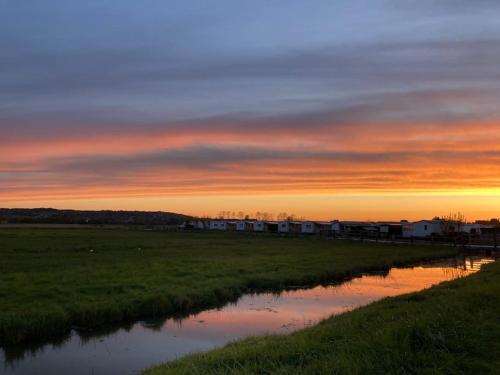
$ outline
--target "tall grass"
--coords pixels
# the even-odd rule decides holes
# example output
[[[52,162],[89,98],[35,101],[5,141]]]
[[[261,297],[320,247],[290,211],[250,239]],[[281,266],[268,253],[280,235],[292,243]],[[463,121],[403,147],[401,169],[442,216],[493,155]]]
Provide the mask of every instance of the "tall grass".
[[[385,245],[323,240],[311,238],[283,238],[272,236],[219,233],[183,233],[130,230],[76,229],[0,229],[0,344],[5,345],[34,339],[47,338],[65,334],[73,326],[88,328],[145,317],[182,313],[205,306],[212,306],[235,298],[249,289],[270,289],[293,285],[337,280],[361,271],[386,268],[392,265],[451,255],[455,250],[443,247]]]
[[[500,374],[500,263],[489,264],[483,271],[472,276],[445,283],[422,292],[386,299],[342,315],[329,318],[318,325],[287,336],[271,336],[250,338],[204,354],[193,355],[180,360],[145,371],[142,375],[193,374],[445,374]]]

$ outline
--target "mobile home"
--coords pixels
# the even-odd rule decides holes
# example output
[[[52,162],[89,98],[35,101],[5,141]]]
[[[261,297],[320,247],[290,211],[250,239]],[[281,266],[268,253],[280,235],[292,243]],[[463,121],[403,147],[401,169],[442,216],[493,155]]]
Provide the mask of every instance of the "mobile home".
[[[237,222],[235,221],[230,221],[226,222],[226,230],[229,231],[236,231],[237,229]]]
[[[246,222],[244,221],[237,221],[236,224],[236,230],[239,231],[245,231],[246,229]]]
[[[332,226],[331,222],[323,222],[319,221],[314,223],[314,229],[315,233],[318,233],[324,235],[330,235],[332,231]]]
[[[210,224],[206,221],[202,220],[197,220],[195,225],[195,229],[201,230],[206,229],[208,229],[209,225]]]
[[[464,224],[461,229],[462,232],[473,235],[479,235],[484,234],[490,231],[491,232],[493,227],[491,226],[485,225],[478,223],[471,223],[469,224]]]
[[[315,232],[315,223],[311,221],[306,221],[301,223],[301,233],[306,234],[314,234]]]
[[[300,233],[301,231],[301,222],[291,221],[280,221],[278,224],[278,232],[281,233]]]
[[[254,221],[252,222],[253,226],[253,231],[256,232],[263,232],[265,228],[264,221]]]
[[[340,226],[340,222],[337,220],[336,220],[331,223],[331,229],[333,233],[339,233],[341,229]]]
[[[375,232],[378,230],[374,223],[370,222],[356,221],[341,221],[340,224],[341,231],[344,232],[354,234],[361,234]]]
[[[379,222],[374,225],[378,228],[378,231],[381,237],[391,237],[400,236],[402,235],[402,231],[403,225],[401,222]]]
[[[421,220],[419,221],[403,225],[403,237],[427,237],[433,235],[438,235],[442,234],[442,222],[439,220]]]
[[[226,230],[227,228],[227,226],[226,221],[222,220],[211,220],[209,225],[209,229],[212,230]]]

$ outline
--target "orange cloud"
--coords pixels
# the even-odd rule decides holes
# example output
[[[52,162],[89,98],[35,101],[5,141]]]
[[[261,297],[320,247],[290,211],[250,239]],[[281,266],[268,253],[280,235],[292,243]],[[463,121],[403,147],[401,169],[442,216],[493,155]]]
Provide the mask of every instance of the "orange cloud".
[[[226,126],[209,130],[196,124],[166,131],[124,134],[117,136],[110,134],[89,137],[65,136],[39,141],[28,139],[2,145],[0,200],[7,202],[54,202],[71,199],[91,200],[102,199],[181,197],[234,195],[313,194],[381,194],[387,192],[497,191],[500,187],[500,121],[462,122],[449,123],[406,123],[329,125],[313,126],[310,130],[306,124],[289,128],[237,128],[235,132]]]

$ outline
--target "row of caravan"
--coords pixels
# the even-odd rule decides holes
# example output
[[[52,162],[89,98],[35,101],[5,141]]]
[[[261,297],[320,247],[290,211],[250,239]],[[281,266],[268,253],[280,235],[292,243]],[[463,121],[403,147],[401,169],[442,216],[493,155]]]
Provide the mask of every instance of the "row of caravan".
[[[399,236],[403,233],[401,223],[383,223],[343,221],[270,221],[248,220],[195,220],[184,224],[183,228],[187,229],[235,231],[282,233],[299,234],[324,234],[347,233],[359,234],[376,233]]]
[[[184,229],[211,230],[243,232],[262,232],[279,233],[302,234],[348,234],[379,238],[380,237],[424,238],[429,237],[446,235],[442,220],[423,220],[412,222],[403,221],[397,222],[392,222],[332,221],[276,221],[216,219],[214,220],[192,220],[185,223],[181,226]],[[473,224],[464,224],[459,228],[454,229],[447,228],[451,232],[460,232],[475,235],[479,235],[490,232],[494,229],[490,226],[475,223]]]
[[[184,224],[184,228],[207,230],[236,231],[259,232],[290,233],[299,233],[310,234],[337,231],[339,230],[339,222],[328,222],[306,221],[302,222],[294,221],[279,221],[239,220],[195,220],[188,223]]]

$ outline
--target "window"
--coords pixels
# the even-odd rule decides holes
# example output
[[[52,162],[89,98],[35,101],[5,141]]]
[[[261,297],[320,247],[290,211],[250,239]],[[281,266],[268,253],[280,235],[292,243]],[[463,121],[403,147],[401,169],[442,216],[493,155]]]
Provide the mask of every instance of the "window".
[[[428,225],[424,225],[424,231],[427,231],[428,229]]]

